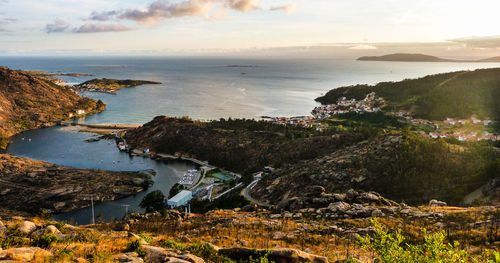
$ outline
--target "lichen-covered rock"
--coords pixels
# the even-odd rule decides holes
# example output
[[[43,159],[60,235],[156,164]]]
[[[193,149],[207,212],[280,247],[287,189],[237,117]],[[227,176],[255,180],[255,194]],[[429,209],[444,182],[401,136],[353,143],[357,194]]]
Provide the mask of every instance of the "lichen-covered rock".
[[[0,261],[7,260],[11,260],[19,262],[28,262],[32,260],[36,257],[38,259],[52,256],[52,253],[43,249],[36,247],[24,247],[20,248],[13,248],[5,250],[0,251]]]
[[[21,223],[18,228],[19,231],[24,234],[27,235],[31,233],[36,230],[37,227],[33,222],[29,221],[25,221]]]

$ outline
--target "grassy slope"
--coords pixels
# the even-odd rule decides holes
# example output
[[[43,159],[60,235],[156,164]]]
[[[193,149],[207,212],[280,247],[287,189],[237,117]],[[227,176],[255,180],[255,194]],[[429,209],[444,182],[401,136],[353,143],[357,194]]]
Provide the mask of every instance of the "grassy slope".
[[[88,112],[94,110],[98,107],[97,102],[91,99],[81,97],[76,94],[69,88],[57,85],[49,78],[38,76],[26,71],[15,71],[0,66],[0,148],[5,145],[3,138],[25,130],[36,128],[46,123],[53,122],[62,119],[67,118],[68,114],[80,109],[86,110]],[[102,109],[105,105],[100,105]]]

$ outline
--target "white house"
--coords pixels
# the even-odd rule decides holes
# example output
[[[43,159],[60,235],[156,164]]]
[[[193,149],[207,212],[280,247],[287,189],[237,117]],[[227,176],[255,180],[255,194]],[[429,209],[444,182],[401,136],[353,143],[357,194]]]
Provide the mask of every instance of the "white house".
[[[78,115],[80,115],[85,114],[85,110],[77,110],[76,113]]]
[[[193,197],[193,195],[191,191],[183,190],[172,198],[167,201],[167,205],[171,208],[173,208],[186,205]]]

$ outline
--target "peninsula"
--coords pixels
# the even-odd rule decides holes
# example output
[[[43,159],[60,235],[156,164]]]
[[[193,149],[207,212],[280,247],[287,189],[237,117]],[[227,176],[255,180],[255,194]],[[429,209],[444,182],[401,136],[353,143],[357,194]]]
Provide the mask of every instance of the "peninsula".
[[[477,63],[492,62],[500,62],[500,57],[495,57],[483,59],[474,60],[454,59],[446,59],[434,56],[421,54],[397,53],[395,54],[391,54],[380,56],[364,56],[357,59],[359,61],[379,61],[402,62],[464,62],[469,63],[473,62]]]
[[[163,84],[160,82],[141,80],[127,80],[109,79],[103,78],[101,79],[93,79],[74,86],[73,88],[78,91],[85,91],[96,92],[109,93],[113,94],[117,91],[123,88],[135,87],[137,86],[149,84]]]

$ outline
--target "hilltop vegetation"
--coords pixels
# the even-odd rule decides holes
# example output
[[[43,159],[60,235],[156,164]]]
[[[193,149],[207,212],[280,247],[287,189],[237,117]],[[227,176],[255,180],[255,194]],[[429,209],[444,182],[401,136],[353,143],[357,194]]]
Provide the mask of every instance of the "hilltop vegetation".
[[[333,89],[323,96],[315,100],[323,104],[332,104],[342,97],[361,99],[369,93],[373,91],[386,100],[387,104],[385,110],[393,111],[402,110],[409,111],[414,117],[430,120],[442,120],[448,117],[457,118],[468,118],[474,114],[483,118],[489,117],[495,120],[500,120],[500,108],[498,104],[500,100],[500,68],[482,69],[474,71],[463,71],[433,75],[417,79],[409,79],[398,82],[383,82],[373,86],[367,85],[357,85]]]
[[[205,123],[186,119],[179,119],[160,116],[139,128],[128,132],[125,138],[132,148],[150,148],[155,151],[172,154],[176,152],[202,160],[206,160],[210,163],[237,172],[256,172],[269,165],[279,167],[285,164],[313,158],[332,152],[346,145],[366,139],[371,134],[362,132],[346,133],[329,132],[321,133],[312,129],[294,126],[285,126],[273,124],[265,121],[261,121],[234,119],[214,121]]]
[[[289,164],[271,175],[264,177],[250,193],[260,200],[266,200],[275,205],[304,196],[304,187],[320,186],[324,187],[327,193],[342,193],[352,188],[363,191],[376,191],[386,197],[399,202],[403,201],[410,204],[424,204],[433,199],[443,200],[451,204],[462,204],[462,200],[466,195],[494,179],[500,180],[500,154],[495,148],[471,144],[467,146],[455,147],[442,140],[431,140],[408,132],[403,134],[382,135],[317,158],[312,160]],[[498,204],[500,196],[495,196],[494,200]]]

